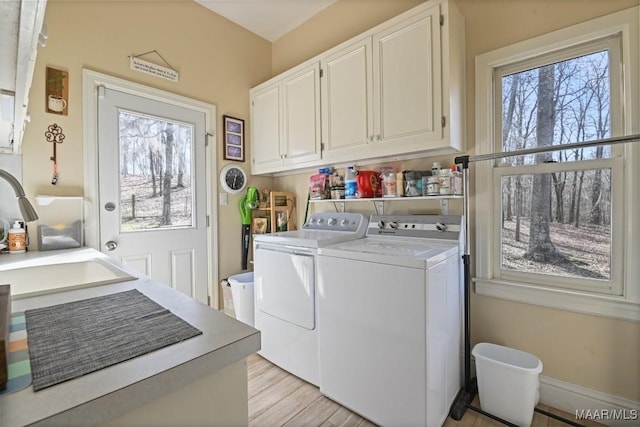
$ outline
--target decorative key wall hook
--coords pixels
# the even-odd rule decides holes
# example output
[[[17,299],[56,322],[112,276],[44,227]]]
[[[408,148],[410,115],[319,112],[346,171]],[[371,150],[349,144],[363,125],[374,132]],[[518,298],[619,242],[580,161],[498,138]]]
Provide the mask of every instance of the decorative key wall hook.
[[[53,143],[53,155],[49,158],[53,163],[53,175],[51,183],[52,185],[56,185],[58,180],[57,155],[56,150],[56,144],[64,142],[65,136],[62,132],[62,128],[54,123],[48,127],[48,131],[44,134],[48,142]]]

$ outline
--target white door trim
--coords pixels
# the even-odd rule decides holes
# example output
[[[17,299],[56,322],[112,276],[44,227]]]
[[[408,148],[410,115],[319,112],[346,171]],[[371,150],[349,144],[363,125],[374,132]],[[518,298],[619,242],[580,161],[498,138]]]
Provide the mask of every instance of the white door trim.
[[[217,166],[216,151],[216,106],[211,104],[125,80],[89,70],[83,68],[83,103],[84,197],[89,207],[86,213],[85,226],[85,233],[86,245],[99,250],[99,210],[96,204],[98,200],[98,126],[97,103],[98,90],[101,86],[127,93],[152,99],[201,112],[205,115],[207,134],[206,178],[207,206],[207,214],[210,219],[207,236],[208,293],[212,307],[218,307],[217,279],[218,275],[218,257],[212,254],[217,253],[218,245],[217,218],[217,211],[214,204],[218,197],[217,192],[217,185],[212,185],[212,170]]]

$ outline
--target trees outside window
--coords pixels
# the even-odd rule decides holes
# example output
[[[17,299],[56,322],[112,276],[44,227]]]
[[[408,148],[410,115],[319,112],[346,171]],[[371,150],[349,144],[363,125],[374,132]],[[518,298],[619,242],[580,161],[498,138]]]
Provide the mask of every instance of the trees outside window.
[[[137,231],[169,227],[192,226],[192,209],[191,160],[193,128],[190,124],[169,122],[161,118],[142,115],[133,112],[121,111],[119,115],[120,187],[122,212],[121,225],[122,231]]]

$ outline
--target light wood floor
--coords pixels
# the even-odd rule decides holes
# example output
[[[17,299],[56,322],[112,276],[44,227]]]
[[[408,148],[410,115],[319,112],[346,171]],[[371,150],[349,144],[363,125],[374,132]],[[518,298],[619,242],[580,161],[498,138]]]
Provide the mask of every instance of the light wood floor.
[[[256,354],[248,358],[249,427],[278,427],[282,426],[293,427],[376,427],[372,423],[320,394],[318,388],[290,374]],[[456,421],[449,417],[445,422],[444,427],[504,427],[503,424],[468,409],[461,421]],[[563,427],[569,425],[535,412],[532,427]],[[574,415],[543,405],[538,405],[539,408],[572,420]],[[590,427],[601,426],[596,423],[586,421],[585,426]]]

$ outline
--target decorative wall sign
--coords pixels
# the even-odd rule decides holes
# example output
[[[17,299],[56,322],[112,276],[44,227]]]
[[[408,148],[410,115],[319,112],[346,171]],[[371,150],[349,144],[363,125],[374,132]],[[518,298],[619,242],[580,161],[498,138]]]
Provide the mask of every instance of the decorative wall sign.
[[[68,88],[69,84],[68,79],[68,72],[48,67],[46,67],[45,104],[45,111],[49,113],[67,116],[68,114]]]
[[[231,117],[227,115],[223,116],[224,140],[224,159],[244,162],[244,120]]]
[[[175,82],[178,82],[179,73],[155,50],[138,55],[130,56],[130,68],[134,70],[138,71]],[[156,53],[168,67],[166,67],[141,59],[140,57],[152,53]]]

